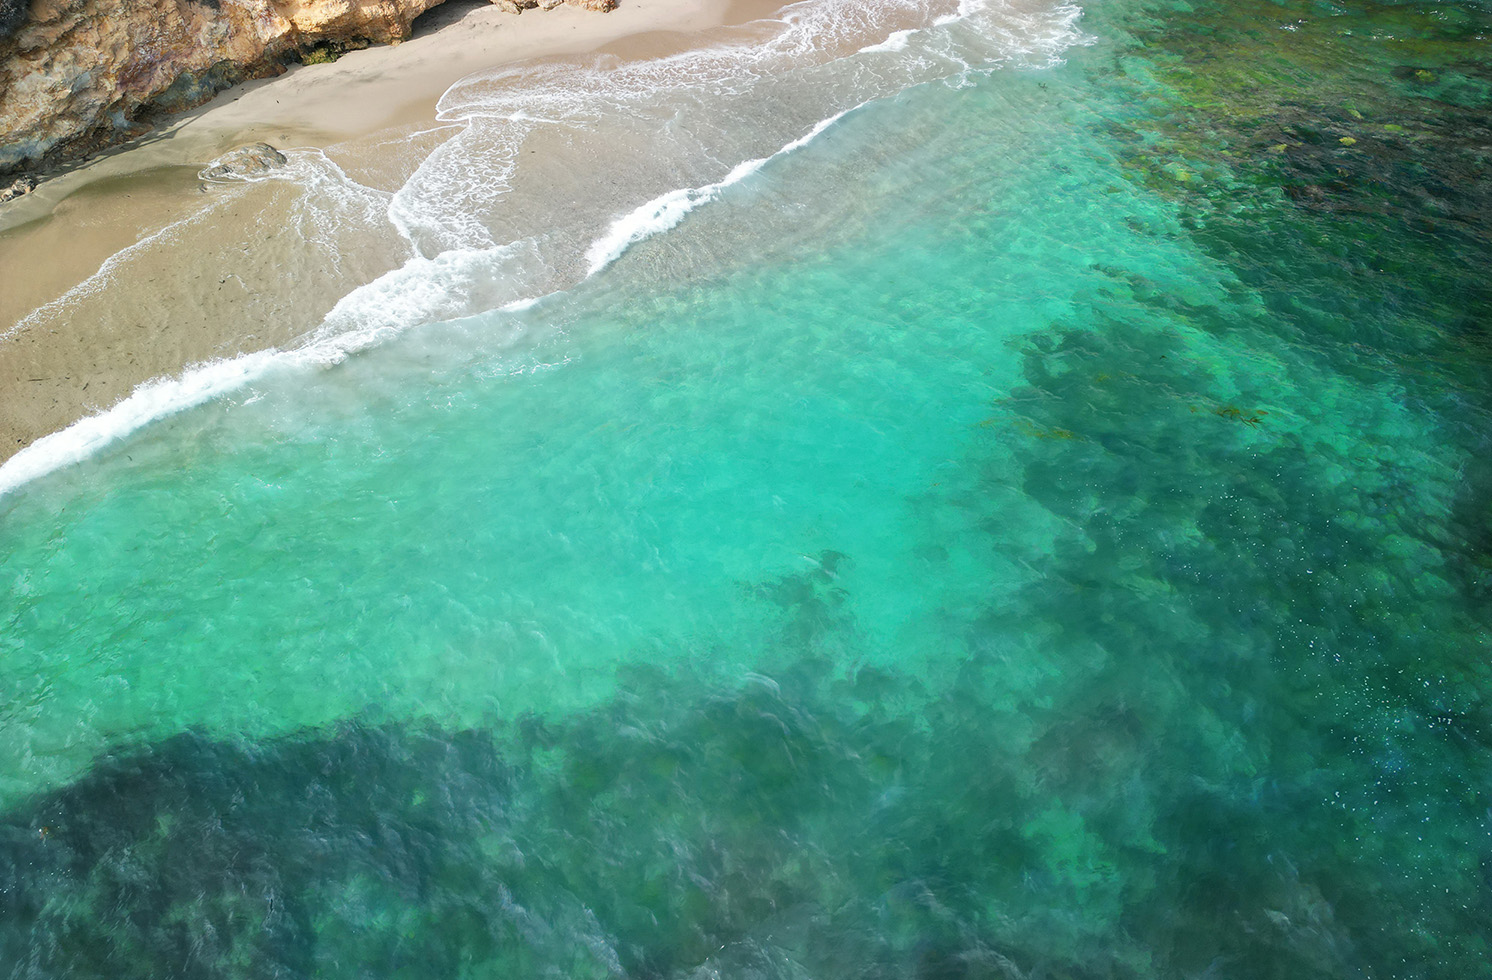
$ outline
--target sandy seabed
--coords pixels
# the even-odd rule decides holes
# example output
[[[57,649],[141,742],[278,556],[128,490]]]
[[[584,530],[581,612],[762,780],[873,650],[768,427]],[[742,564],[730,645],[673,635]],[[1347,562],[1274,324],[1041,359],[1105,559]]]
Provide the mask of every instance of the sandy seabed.
[[[566,6],[514,16],[488,4],[451,0],[421,18],[410,41],[348,53],[332,64],[297,67],[280,76],[239,85],[145,137],[53,176],[32,194],[0,208],[0,263],[6,286],[0,293],[0,462],[41,437],[117,402],[143,382],[177,373],[192,364],[287,344],[313,327],[357,279],[372,279],[395,258],[374,241],[360,260],[334,270],[284,275],[299,242],[287,219],[291,192],[269,188],[226,204],[196,176],[203,165],[233,146],[259,139],[281,147],[316,148],[362,184],[393,190],[428,151],[439,99],[453,83],[475,72],[518,61],[599,52],[624,60],[657,56],[704,43],[711,28],[749,22],[781,8],[777,0],[629,0],[607,15]],[[170,247],[152,247],[156,236],[171,235]]]

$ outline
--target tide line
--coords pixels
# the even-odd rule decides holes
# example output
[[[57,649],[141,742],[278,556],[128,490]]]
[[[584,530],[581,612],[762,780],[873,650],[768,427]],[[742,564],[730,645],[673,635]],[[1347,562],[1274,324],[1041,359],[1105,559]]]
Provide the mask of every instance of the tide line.
[[[604,234],[593,242],[586,252],[587,278],[595,275],[613,262],[634,244],[661,232],[670,230],[678,225],[688,213],[700,205],[713,200],[726,188],[743,180],[757,172],[769,162],[805,146],[839,120],[860,106],[855,106],[820,121],[805,135],[787,144],[767,157],[750,160],[737,165],[722,181],[695,188],[675,189],[651,200],[615,220]]]
[[[518,311],[537,303],[543,296],[523,297],[502,272],[545,262],[531,238],[498,245],[471,242],[427,258],[419,256],[344,296],[309,339],[299,347],[269,349],[189,367],[178,376],[146,381],[118,404],[35,441],[0,465],[0,497],[47,473],[80,461],[151,422],[220,397],[280,369],[312,369],[334,363],[416,325],[486,310]],[[603,271],[635,244],[676,227],[693,210],[761,170],[769,162],[807,145],[853,110],[933,76],[906,79],[824,119],[771,154],[737,164],[718,182],[668,191],[613,219],[581,255],[585,281]],[[630,67],[612,83],[622,104],[656,72],[683,62],[728,80],[733,72],[757,78],[758,62],[791,57],[814,31],[832,31],[839,19],[862,12],[860,6],[841,1],[822,5],[799,3],[785,9],[779,19],[789,30],[764,42],[676,55]],[[563,108],[590,91],[596,70],[555,66],[542,71],[528,64],[504,69],[542,75],[548,84],[533,84],[493,105],[466,106],[467,116],[493,115],[514,122],[573,123],[567,113],[536,110]],[[981,62],[992,66],[1024,47],[1039,63],[1051,64],[1065,47],[1086,42],[1075,26],[1082,9],[1061,1],[1031,18],[1017,45],[1003,45]],[[176,222],[111,257],[95,275],[46,308],[47,312],[106,282],[123,259],[183,225]],[[882,42],[858,48],[858,53],[898,52],[920,45],[928,29],[891,30]],[[958,0],[956,12],[934,19],[933,28],[968,19],[984,11],[1005,10],[1001,0]],[[473,82],[455,84],[442,99],[441,118],[459,110],[451,101]],[[978,27],[992,41],[1009,33],[996,22]],[[386,218],[396,224],[398,195],[389,195]],[[204,220],[216,208],[208,208],[186,221]],[[687,82],[698,85],[697,70]]]
[[[43,475],[85,459],[112,442],[156,420],[204,402],[249,383],[264,375],[283,354],[275,348],[199,365],[175,378],[158,379],[138,386],[129,396],[105,411],[84,418],[61,430],[38,439],[0,465],[0,497]]]

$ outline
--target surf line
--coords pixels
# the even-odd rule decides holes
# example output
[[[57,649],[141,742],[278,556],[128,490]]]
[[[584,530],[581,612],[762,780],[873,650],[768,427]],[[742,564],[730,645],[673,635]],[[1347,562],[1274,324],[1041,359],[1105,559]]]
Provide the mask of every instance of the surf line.
[[[634,244],[661,232],[670,230],[678,225],[686,215],[700,205],[716,199],[724,189],[743,180],[762,169],[769,162],[807,145],[836,122],[866,103],[862,103],[820,121],[807,133],[766,157],[750,160],[737,165],[720,181],[700,187],[676,189],[654,198],[615,220],[604,234],[591,244],[584,255],[587,265],[586,279],[593,276],[612,263]]]
[[[0,497],[41,476],[80,461],[150,423],[242,388],[277,368],[325,366],[340,361],[350,353],[372,345],[373,337],[340,336],[333,334],[296,349],[272,348],[194,366],[177,377],[147,381],[114,406],[37,440],[0,465]],[[737,164],[724,179],[706,186],[669,191],[617,219],[586,249],[587,280],[603,270],[635,243],[677,226],[692,209],[717,198],[724,189],[746,179],[772,161],[807,145],[859,105],[831,115],[771,155]],[[533,305],[544,297],[535,297],[506,304],[502,309],[515,312]],[[402,331],[374,331],[385,337]]]

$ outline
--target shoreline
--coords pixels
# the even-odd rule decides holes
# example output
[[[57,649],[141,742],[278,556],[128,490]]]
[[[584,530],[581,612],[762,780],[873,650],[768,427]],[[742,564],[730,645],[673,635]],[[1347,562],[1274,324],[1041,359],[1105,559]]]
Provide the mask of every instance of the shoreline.
[[[281,145],[328,145],[413,122],[434,123],[436,102],[453,84],[472,73],[518,61],[611,52],[628,59],[690,48],[689,39],[709,29],[746,23],[778,11],[786,4],[769,0],[632,0],[604,14],[564,4],[550,10],[511,15],[485,0],[447,0],[418,18],[410,40],[347,51],[332,63],[289,66],[282,74],[249,80],[225,89],[198,107],[171,116],[143,136],[39,173],[45,178],[34,191],[0,207],[0,235],[48,215],[71,194],[99,181],[171,166],[201,166],[232,147],[260,140]]]
[[[14,284],[0,300],[0,463],[39,439],[117,404],[144,382],[178,375],[193,364],[247,354],[292,342],[313,327],[339,297],[324,288],[276,305],[257,294],[277,271],[272,232],[244,261],[231,230],[246,220],[271,228],[285,207],[268,192],[235,208],[221,234],[214,235],[220,201],[196,176],[201,167],[231,147],[255,141],[338,154],[371,187],[400,180],[392,147],[448,125],[435,119],[437,102],[453,84],[474,73],[508,64],[593,53],[629,61],[698,48],[713,29],[730,28],[769,16],[784,6],[777,0],[631,0],[607,14],[566,6],[514,16],[486,3],[450,0],[425,14],[409,41],[348,52],[331,64],[294,67],[280,76],[242,83],[136,140],[55,172],[37,190],[0,208],[0,263]],[[155,237],[193,226],[204,247],[185,244],[132,271],[128,282],[92,281],[116,257]],[[112,324],[82,308],[69,317],[74,302],[48,307],[79,286],[118,295],[110,305]],[[254,316],[253,303],[299,314],[273,320]],[[217,278],[217,292],[204,301],[201,284]]]

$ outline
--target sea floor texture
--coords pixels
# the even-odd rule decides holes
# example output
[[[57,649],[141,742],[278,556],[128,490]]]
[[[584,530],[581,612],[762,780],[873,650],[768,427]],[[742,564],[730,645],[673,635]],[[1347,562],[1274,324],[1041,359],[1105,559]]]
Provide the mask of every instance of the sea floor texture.
[[[578,64],[472,82],[446,99],[462,122],[401,189],[369,188],[366,209],[412,243],[407,263],[343,300],[307,347],[247,363],[240,378],[0,497],[0,978],[48,978],[999,978],[1492,978],[1492,11],[1480,3],[1120,0],[1086,7],[836,8],[814,0],[770,36],[631,70]],[[615,186],[566,186],[522,149],[549,159],[609,152]]]

